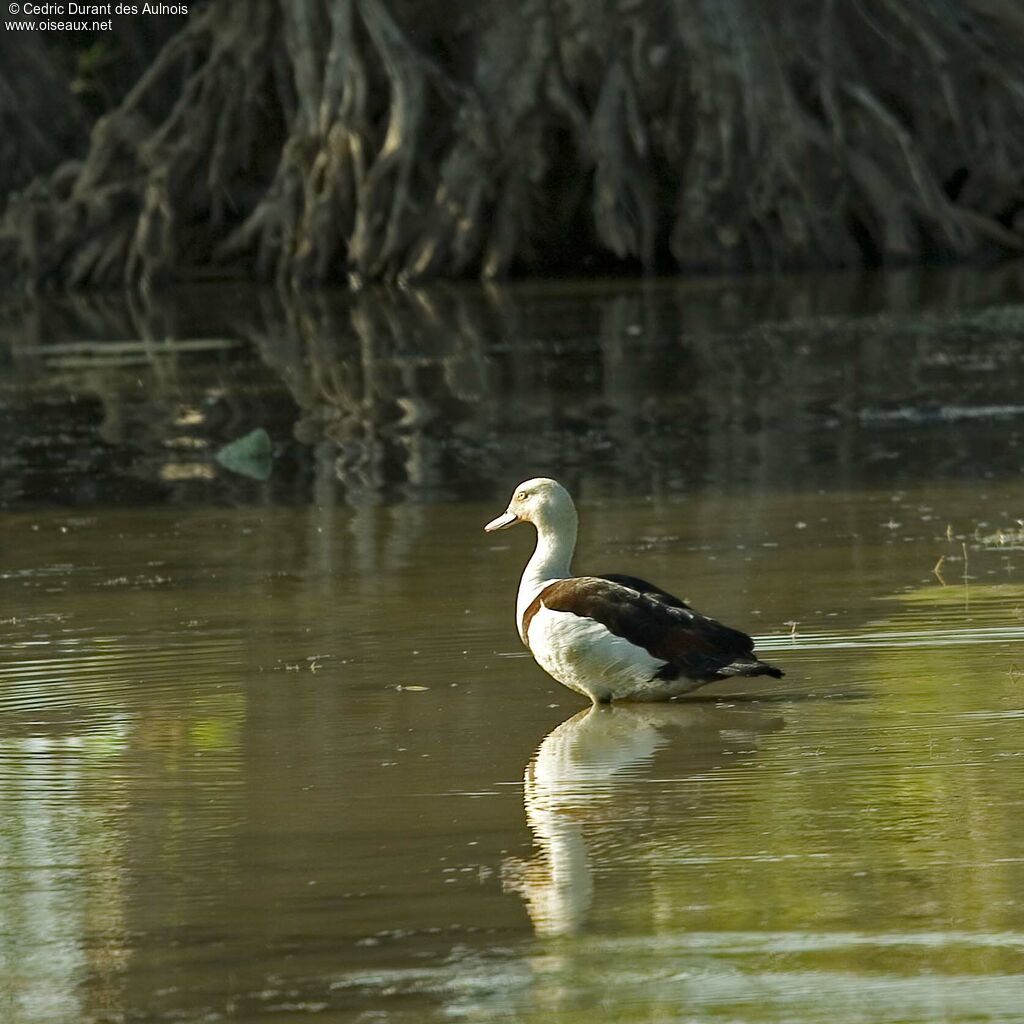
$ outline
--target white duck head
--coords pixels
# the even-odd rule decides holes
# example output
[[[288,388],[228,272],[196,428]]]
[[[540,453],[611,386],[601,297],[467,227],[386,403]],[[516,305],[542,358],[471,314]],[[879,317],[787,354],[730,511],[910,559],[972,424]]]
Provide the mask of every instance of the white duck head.
[[[523,615],[540,590],[548,583],[554,580],[567,578],[571,575],[571,562],[576,542],[578,517],[572,498],[562,485],[550,478],[534,478],[519,484],[515,489],[506,511],[485,525],[484,529],[489,532],[505,529],[522,522],[534,524],[537,532],[536,547],[524,570],[517,595],[516,614],[517,628],[525,643]]]
[[[548,478],[534,478],[518,484],[505,512],[485,525],[484,530],[490,532],[507,528],[522,522],[532,523],[540,533],[550,532],[564,534],[571,533],[575,539],[577,515],[573,501],[567,490],[555,480]]]

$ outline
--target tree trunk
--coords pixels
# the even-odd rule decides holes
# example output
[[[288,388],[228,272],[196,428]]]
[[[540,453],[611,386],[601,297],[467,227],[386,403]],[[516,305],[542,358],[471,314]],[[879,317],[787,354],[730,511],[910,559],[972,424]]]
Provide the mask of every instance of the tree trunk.
[[[783,5],[762,0],[485,0],[466,6],[416,0],[240,0],[199,9],[116,110],[97,123],[85,165],[10,203],[1,229],[20,273],[29,280],[101,285],[223,270],[307,282],[580,269],[773,269],[980,258],[1021,252],[1024,238],[1024,18],[1015,0],[797,0]]]

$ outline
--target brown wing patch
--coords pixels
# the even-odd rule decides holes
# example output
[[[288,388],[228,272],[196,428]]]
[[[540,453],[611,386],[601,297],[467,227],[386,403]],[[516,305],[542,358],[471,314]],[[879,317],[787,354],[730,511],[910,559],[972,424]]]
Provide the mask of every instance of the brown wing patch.
[[[609,631],[648,651],[652,656],[666,662],[668,671],[696,678],[715,678],[721,670],[737,661],[759,664],[753,656],[753,640],[745,634],[730,628],[679,603],[671,606],[657,595],[644,593],[606,578],[582,577],[553,583],[541,593],[524,617],[526,624],[542,603],[548,608],[591,618],[605,626]]]
[[[529,638],[529,631],[530,625],[534,617],[541,608],[541,599],[546,592],[552,588],[548,587],[541,591],[525,611],[522,624],[522,634],[525,645],[530,649]]]
[[[596,573],[596,578],[607,580],[629,588],[656,599],[669,606],[689,609],[690,605],[676,596],[641,578],[626,574],[616,573]]]

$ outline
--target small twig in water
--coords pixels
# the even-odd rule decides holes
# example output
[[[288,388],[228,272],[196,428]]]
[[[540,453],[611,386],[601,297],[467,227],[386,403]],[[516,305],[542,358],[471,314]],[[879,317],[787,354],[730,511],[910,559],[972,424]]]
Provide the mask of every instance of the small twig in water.
[[[941,572],[941,568],[945,560],[946,555],[941,555],[933,568],[933,573],[938,579],[942,586],[947,586],[946,582]]]
[[[795,640],[796,636],[796,628],[799,623],[795,620],[788,620],[783,624],[791,626],[790,640]]]
[[[946,535],[947,539],[950,543],[953,539],[953,528],[951,523],[947,525]]]

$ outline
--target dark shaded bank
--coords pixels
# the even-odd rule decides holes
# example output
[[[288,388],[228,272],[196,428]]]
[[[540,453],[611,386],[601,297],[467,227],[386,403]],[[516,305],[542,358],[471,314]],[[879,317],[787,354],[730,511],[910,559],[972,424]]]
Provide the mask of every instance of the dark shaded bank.
[[[549,272],[558,269],[766,269],[995,258],[1021,250],[1024,239],[1024,19],[1017,0],[803,0],[782,4],[751,0],[519,0],[460,5],[404,0],[236,0],[197,7],[120,104],[94,126],[86,156],[11,201],[2,222],[3,266],[28,281],[96,285],[229,273],[305,282]]]
[[[974,479],[1020,474],[1024,462],[1024,285],[1019,265],[995,272],[814,279],[768,288],[757,282],[640,287],[608,284],[365,290],[295,296],[246,288],[184,290],[147,305],[96,296],[9,303],[0,320],[0,506],[64,503],[424,501],[448,497],[503,500],[510,482],[537,473],[556,474],[576,489],[645,494],[687,493],[709,487],[741,497],[752,491],[899,487],[918,478]],[[218,447],[259,427],[269,430],[274,452],[272,475],[262,483],[231,473],[212,458]]]

